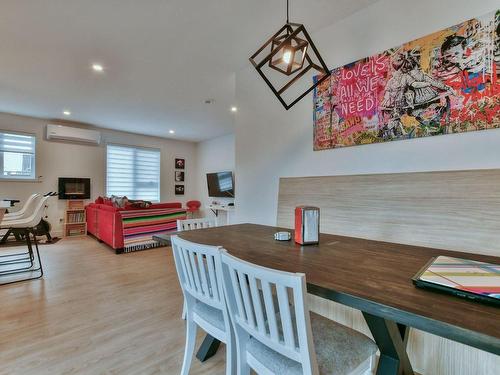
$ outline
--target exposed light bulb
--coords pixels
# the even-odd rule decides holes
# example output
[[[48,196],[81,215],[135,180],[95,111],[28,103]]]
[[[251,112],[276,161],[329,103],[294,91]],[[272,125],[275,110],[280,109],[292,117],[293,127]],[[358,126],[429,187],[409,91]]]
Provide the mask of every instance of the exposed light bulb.
[[[283,58],[282,56],[283,61],[287,64],[289,64],[291,60],[291,51],[287,50],[286,49],[284,53],[283,54]]]
[[[104,71],[104,67],[101,64],[95,63],[93,64],[92,65],[92,69],[97,72],[102,72]]]
[[[64,110],[63,113],[65,116],[70,116],[71,114],[72,113],[68,110]]]
[[[238,110],[236,106],[232,106],[234,107],[231,107],[231,111],[233,112],[237,112],[237,110]]]
[[[175,131],[173,130],[169,130],[170,135],[171,134],[175,134]]]

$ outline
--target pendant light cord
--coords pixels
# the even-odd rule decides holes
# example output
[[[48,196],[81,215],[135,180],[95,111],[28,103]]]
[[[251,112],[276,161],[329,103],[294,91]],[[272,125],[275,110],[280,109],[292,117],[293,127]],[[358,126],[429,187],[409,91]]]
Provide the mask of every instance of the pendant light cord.
[[[289,21],[289,0],[287,0],[286,3],[286,11],[287,17],[286,22],[288,25]]]

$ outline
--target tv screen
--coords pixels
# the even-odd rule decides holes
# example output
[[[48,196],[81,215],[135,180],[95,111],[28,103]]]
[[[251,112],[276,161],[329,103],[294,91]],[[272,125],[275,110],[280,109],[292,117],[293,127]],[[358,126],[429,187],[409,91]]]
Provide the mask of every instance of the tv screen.
[[[90,188],[91,182],[90,178],[69,178],[59,177],[58,182],[58,199],[90,199]]]
[[[208,173],[207,178],[208,192],[210,197],[234,197],[234,190],[233,177],[232,172],[218,172],[216,173]]]

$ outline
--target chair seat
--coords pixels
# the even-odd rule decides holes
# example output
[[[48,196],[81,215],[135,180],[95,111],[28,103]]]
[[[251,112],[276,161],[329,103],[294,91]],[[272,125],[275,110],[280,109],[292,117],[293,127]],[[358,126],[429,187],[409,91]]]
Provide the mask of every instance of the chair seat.
[[[350,328],[314,313],[310,313],[313,337],[319,370],[320,374],[328,375],[349,374],[370,357],[377,352],[377,346],[372,340],[363,334]],[[292,375],[301,375],[303,372],[300,364],[278,353],[264,345],[252,337],[247,344],[247,352],[250,354],[275,374]]]
[[[193,308],[193,312],[207,322],[222,331],[225,331],[224,319],[222,311],[199,301],[197,301]]]

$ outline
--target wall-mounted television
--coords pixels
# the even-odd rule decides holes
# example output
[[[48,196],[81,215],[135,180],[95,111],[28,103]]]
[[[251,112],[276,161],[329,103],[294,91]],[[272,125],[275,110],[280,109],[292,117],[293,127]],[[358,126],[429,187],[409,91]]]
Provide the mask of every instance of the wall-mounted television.
[[[58,184],[58,195],[59,199],[90,199],[90,178],[73,178],[59,177]]]
[[[207,176],[208,193],[209,197],[234,197],[234,184],[233,175],[231,171],[225,172],[208,173]]]

